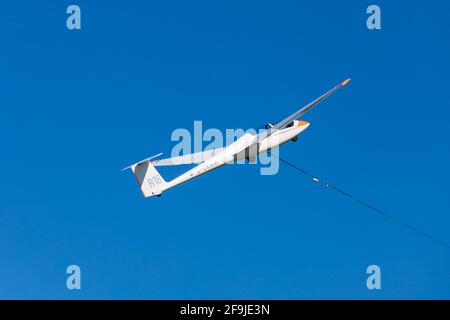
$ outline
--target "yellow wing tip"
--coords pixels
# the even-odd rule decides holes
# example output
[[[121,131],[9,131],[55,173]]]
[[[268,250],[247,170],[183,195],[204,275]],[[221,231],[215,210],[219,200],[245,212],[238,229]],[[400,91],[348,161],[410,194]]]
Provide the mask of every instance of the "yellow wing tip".
[[[345,80],[340,84],[343,86],[345,86],[349,81],[350,83],[351,78],[349,78]]]

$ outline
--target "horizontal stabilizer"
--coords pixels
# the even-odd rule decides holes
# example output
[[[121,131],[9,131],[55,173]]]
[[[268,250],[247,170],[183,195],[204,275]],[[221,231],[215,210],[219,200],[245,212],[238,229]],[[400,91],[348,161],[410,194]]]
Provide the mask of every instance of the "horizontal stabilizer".
[[[131,169],[136,166],[143,163],[151,160],[162,155],[164,153],[159,153],[159,154],[146,158],[138,162],[133,164],[126,167],[121,170],[122,171],[129,169]]]

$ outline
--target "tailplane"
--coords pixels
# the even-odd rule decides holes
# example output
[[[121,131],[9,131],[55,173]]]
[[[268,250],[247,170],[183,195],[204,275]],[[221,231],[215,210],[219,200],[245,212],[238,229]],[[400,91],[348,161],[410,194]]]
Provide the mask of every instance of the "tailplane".
[[[139,162],[129,166],[122,170],[131,169],[140,187],[144,197],[160,196],[162,192],[166,189],[167,182],[163,179],[159,173],[151,163],[151,159],[157,157],[162,154],[158,154],[158,155],[145,159]]]

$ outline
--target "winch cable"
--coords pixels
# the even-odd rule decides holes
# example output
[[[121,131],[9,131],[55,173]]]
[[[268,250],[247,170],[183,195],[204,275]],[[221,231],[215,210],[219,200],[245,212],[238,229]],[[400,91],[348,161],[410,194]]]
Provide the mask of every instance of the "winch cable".
[[[300,172],[305,175],[311,178],[314,183],[320,183],[327,188],[331,189],[362,205],[370,209],[374,212],[398,224],[403,226],[428,239],[448,249],[450,249],[449,245],[424,232],[409,224],[393,216],[370,204],[343,190],[333,185],[327,181],[323,182],[315,176],[309,172],[292,163],[277,156],[272,153],[272,156],[276,156],[279,160]]]

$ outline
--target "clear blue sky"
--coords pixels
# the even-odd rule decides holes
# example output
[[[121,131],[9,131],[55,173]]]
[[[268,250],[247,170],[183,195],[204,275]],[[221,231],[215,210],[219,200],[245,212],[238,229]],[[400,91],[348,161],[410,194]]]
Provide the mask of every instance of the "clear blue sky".
[[[65,25],[67,1],[5,1],[0,11],[0,83],[0,298],[57,298],[61,299],[130,298],[168,299],[225,298],[285,299],[334,298],[450,298],[450,251],[316,184],[284,165],[276,176],[260,176],[258,166],[228,166],[167,192],[160,198],[143,199],[131,174],[119,170],[129,163],[159,152],[171,153],[170,132],[179,127],[192,128],[193,120],[202,120],[205,128],[246,128],[282,118],[349,76],[353,81],[303,118],[312,124],[296,143],[285,144],[280,155],[449,244],[450,240],[450,142],[449,40],[448,1],[375,1],[382,9],[382,31],[369,31],[365,26],[367,1],[75,1],[82,9],[82,31],[68,31]],[[382,291],[368,291],[365,285],[367,265],[378,264],[382,271]],[[82,291],[69,291],[65,287],[67,265],[78,264],[82,271]],[[174,174],[161,170],[163,177]]]

